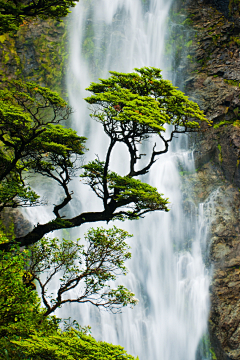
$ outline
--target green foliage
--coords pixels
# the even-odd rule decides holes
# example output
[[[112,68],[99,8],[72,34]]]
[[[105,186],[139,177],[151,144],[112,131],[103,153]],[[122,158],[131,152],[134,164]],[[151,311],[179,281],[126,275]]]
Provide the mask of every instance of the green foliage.
[[[21,251],[16,247],[7,253],[0,251],[0,347],[1,351],[0,356],[1,359],[15,360],[31,360],[67,359],[71,360],[80,359],[106,359],[113,360],[117,358],[123,360],[135,360],[132,356],[128,355],[122,347],[102,342],[98,342],[91,336],[86,334],[87,329],[81,327],[75,322],[72,324],[66,324],[65,329],[61,330],[59,326],[60,319],[53,316],[45,316],[45,310],[40,308],[40,301],[35,290],[33,292],[25,278],[31,273],[26,268],[30,255],[28,250]],[[68,268],[68,273],[73,272],[74,262],[74,257],[73,253],[68,253],[69,247],[66,240],[60,246],[54,239],[50,241],[42,240],[43,253],[41,258],[36,260],[43,265],[43,255],[49,256],[51,252],[53,262],[49,262],[49,266],[66,261],[71,262],[71,270]],[[104,243],[116,248],[125,248],[120,239],[117,245],[115,239],[116,232],[123,239],[129,235],[125,232],[120,230],[115,229],[108,231],[110,239],[106,239],[103,235],[104,231],[99,229],[90,231],[88,236],[91,237],[91,242],[95,247],[95,252]],[[124,269],[123,262],[119,256],[115,261]],[[1,242],[6,242],[7,240],[3,234],[0,234]],[[121,296],[121,288],[118,293],[119,301]],[[51,243],[53,250],[46,247]],[[80,330],[77,330],[72,327],[74,325]],[[101,238],[95,238],[99,233]]]
[[[95,160],[83,166],[83,179],[102,201],[103,207],[102,211],[79,214],[69,219],[63,219],[59,212],[72,200],[72,193],[68,188],[69,183],[76,174],[76,170],[80,168],[78,160],[84,149],[85,138],[78,136],[75,131],[63,127],[59,122],[68,118],[70,111],[65,102],[56,94],[47,89],[31,83],[23,84],[17,81],[8,82],[8,89],[2,88],[2,100],[8,100],[8,107],[3,101],[2,108],[3,127],[0,139],[3,143],[1,156],[4,164],[3,171],[1,175],[5,182],[12,180],[15,174],[19,177],[25,186],[24,174],[32,172],[47,176],[56,181],[63,189],[65,196],[58,205],[54,206],[53,211],[56,217],[45,224],[37,225],[31,232],[20,239],[20,245],[27,245],[34,244],[49,232],[58,229],[79,226],[85,222],[108,221],[116,219],[137,219],[149,212],[157,210],[168,211],[168,200],[163,198],[156,188],[140,181],[139,176],[147,173],[160,155],[168,151],[169,144],[176,133],[184,133],[197,130],[201,121],[209,123],[196,103],[191,101],[167,80],[163,80],[159,69],[143,67],[130,74],[111,72],[110,79],[101,79],[99,83],[92,83],[88,89],[94,94],[85,100],[94,107],[92,117],[101,123],[110,140],[105,161]],[[117,142],[121,142],[127,147],[130,156],[129,167],[129,172],[122,176],[110,170],[110,162],[113,149]],[[149,139],[153,135],[159,139],[148,154],[142,154],[142,142]],[[23,203],[13,197],[14,205],[9,201],[4,206],[18,206]],[[40,200],[36,197],[29,200],[26,193],[26,205]],[[147,156],[147,161],[138,162],[143,156]],[[165,132],[168,126],[170,132]]]
[[[44,333],[54,331],[57,329],[59,321],[54,317],[49,317],[47,318],[43,316],[44,312],[40,307],[40,301],[36,292],[26,285],[23,280],[26,273],[26,268],[29,257],[29,252],[26,250],[21,251],[17,247],[11,248],[11,252],[0,252],[0,350],[6,349],[5,353],[9,355],[9,359],[17,359],[18,350],[11,343],[11,339],[23,338],[27,338],[31,333],[40,332]],[[0,234],[1,243],[9,240],[2,234]]]
[[[124,287],[119,285],[117,289],[112,289],[106,282],[115,280],[117,275],[127,275],[127,269],[124,262],[131,257],[129,247],[125,241],[130,235],[126,231],[113,227],[112,229],[106,230],[102,228],[90,229],[85,236],[85,245],[70,240],[48,239],[43,238],[38,243],[31,247],[31,253],[29,271],[33,279],[37,281],[40,288],[41,297],[46,308],[45,316],[53,312],[59,307],[66,303],[84,303],[89,302],[98,307],[103,307],[114,312],[119,312],[122,306],[134,305],[138,302],[133,293]],[[60,275],[59,288],[55,297],[48,290]],[[74,289],[78,295],[70,298],[67,292]],[[44,272],[45,280],[43,280],[41,276]]]
[[[222,126],[231,124],[234,122],[232,121],[223,120],[213,126],[215,130],[216,129],[217,129]]]
[[[217,129],[221,127],[222,126],[226,126],[231,125],[237,127],[239,127],[239,121],[240,120],[236,119],[238,117],[239,109],[240,108],[236,108],[233,110],[234,116],[235,114],[235,120],[234,118],[231,120],[223,120],[213,126],[215,130],[216,129]]]
[[[19,17],[19,19],[14,16],[10,14],[3,15],[5,14],[0,13],[0,35],[4,34],[5,33],[14,31],[15,32],[17,31],[21,23],[21,19]]]
[[[240,85],[239,81],[235,80],[232,80],[224,79],[224,82],[228,84],[233,86],[237,86],[240,87]]]
[[[222,153],[222,149],[220,144],[218,144],[219,156],[219,160],[222,164],[223,160]]]
[[[236,120],[235,122],[234,120],[233,126],[238,127],[239,129],[240,125],[240,120]]]
[[[97,105],[101,110],[96,110],[92,116],[102,123],[106,132],[109,133],[108,124],[110,122],[119,128],[122,123],[127,124],[129,131],[133,131],[137,141],[148,138],[148,134],[165,132],[164,124],[179,126],[183,126],[188,129],[196,128],[200,127],[197,121],[207,121],[203,113],[199,108],[197,104],[191,101],[180,91],[167,80],[163,80],[159,69],[153,68],[136,69],[136,72],[127,74],[114,72],[109,73],[113,75],[107,80],[100,79],[100,83],[92,83],[88,89],[93,95],[85,99],[89,104]],[[118,134],[118,141],[123,141],[121,136]]]
[[[162,194],[158,193],[156,188],[154,188],[148,184],[143,183],[139,180],[126,176],[123,177],[114,172],[109,171],[105,177],[104,172],[105,163],[97,159],[83,166],[84,172],[80,177],[84,178],[85,183],[89,185],[101,199],[104,192],[103,184],[105,179],[105,185],[108,186],[108,196],[121,206],[126,204],[128,207],[126,211],[121,211],[116,217],[121,220],[124,220],[125,218],[134,219],[138,218],[140,212],[147,210],[148,211],[163,210],[168,211],[167,205],[169,200],[162,198]]]
[[[32,335],[26,340],[11,341],[15,344],[23,351],[24,355],[33,360],[47,360],[49,359],[60,360],[64,359],[69,360],[83,359],[90,360],[113,360],[117,359],[122,360],[135,360],[133,356],[127,354],[125,350],[120,346],[109,344],[105,342],[101,342],[97,341],[92,337],[70,328],[70,331],[56,333],[47,337],[42,336],[42,337],[37,334]]]
[[[40,173],[49,177],[54,176],[61,184],[61,177],[57,174],[64,169],[68,169],[65,183],[69,181],[75,170],[77,157],[83,154],[85,138],[77,135],[76,131],[66,128],[58,123],[69,118],[70,110],[65,101],[59,97],[57,93],[51,91],[34,83],[13,80],[11,81],[2,82],[0,90],[0,158],[1,163],[0,168],[1,189],[0,202],[0,211],[5,207],[27,206],[39,203],[39,197],[27,184],[25,180],[27,174],[32,171]]]
[[[0,184],[0,212],[4,208],[8,207],[13,208],[19,206],[23,207],[26,206],[30,206],[39,204],[39,196],[29,187],[31,186],[26,186],[19,176],[15,173],[11,173],[11,178],[8,178]]]
[[[6,0],[0,0],[0,35],[10,31],[16,31],[23,22],[25,18],[39,17],[43,19],[53,18],[59,20],[63,17],[67,16],[70,11],[69,8],[75,6],[78,0],[59,0],[56,2],[52,0],[39,0],[35,1],[31,0],[27,2],[23,0],[16,2],[13,0],[4,1]]]
[[[17,249],[12,249],[13,253],[8,253],[0,252],[0,331],[1,337],[13,333],[19,332],[21,333],[25,331],[28,332],[37,313],[39,309],[37,294],[29,290],[23,283],[22,279],[25,272],[24,268],[28,257],[28,253],[25,249],[21,254]],[[1,242],[6,242],[7,240],[4,235],[1,235]]]

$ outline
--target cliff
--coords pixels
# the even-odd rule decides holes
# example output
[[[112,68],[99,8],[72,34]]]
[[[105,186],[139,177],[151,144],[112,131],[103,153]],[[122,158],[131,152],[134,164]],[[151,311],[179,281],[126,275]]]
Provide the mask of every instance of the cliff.
[[[66,60],[68,56],[67,47],[67,36],[66,21],[59,22],[54,20],[48,20],[44,21],[38,20],[32,20],[23,24],[18,32],[14,34],[5,34],[0,37],[0,70],[7,78],[21,78],[27,81],[35,81],[41,85],[46,86],[58,92],[63,96],[66,95],[65,84],[65,77],[67,64]]]
[[[204,111],[207,117],[212,120],[213,124],[211,128],[202,128],[200,133],[192,142],[196,164],[197,172],[183,179],[183,190],[191,184],[193,191],[192,197],[195,203],[206,201],[209,220],[211,222],[209,244],[209,268],[212,272],[211,297],[211,308],[209,322],[209,327],[213,358],[218,360],[239,359],[240,355],[240,204],[239,190],[240,186],[240,53],[240,34],[239,1],[211,1],[193,1],[185,3],[188,15],[188,20],[191,42],[188,46],[187,62],[181,63],[177,73],[184,74],[184,90],[191,98],[197,102]]]

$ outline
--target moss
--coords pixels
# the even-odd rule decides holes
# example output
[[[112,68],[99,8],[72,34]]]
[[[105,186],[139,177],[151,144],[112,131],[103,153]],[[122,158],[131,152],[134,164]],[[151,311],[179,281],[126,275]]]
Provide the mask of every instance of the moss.
[[[7,64],[8,63],[10,58],[8,53],[5,53],[4,56],[4,63]]]
[[[217,360],[216,354],[215,353],[213,349],[214,348],[210,348],[210,349],[212,360]]]
[[[6,39],[6,34],[2,35],[0,37],[0,42],[3,43]]]
[[[185,18],[187,19],[181,24],[184,25],[188,25],[188,26],[193,24],[193,20],[189,18]]]
[[[193,41],[191,40],[186,43],[186,47],[190,47],[192,45]]]
[[[231,36],[230,38],[233,42],[233,44],[240,45],[240,37],[238,36]]]
[[[221,121],[217,124],[216,124],[212,127],[215,129],[217,129],[222,126],[227,125],[233,124],[233,121],[230,121],[225,120]]]
[[[240,120],[236,120],[233,124],[234,127],[236,127],[240,128]]]
[[[224,79],[224,82],[230,85],[235,86],[236,86],[240,87],[240,85],[239,81],[233,80]]]
[[[238,0],[229,0],[229,15],[232,15],[236,17],[239,16],[240,10],[240,1]]]
[[[219,160],[222,164],[223,160],[222,153],[222,149],[220,144],[218,144],[219,156]]]
[[[25,23],[22,25],[16,36],[5,35],[0,38],[0,51],[2,54],[0,61],[0,71],[2,70],[6,77],[10,77],[21,78],[29,81],[33,80],[37,82],[41,85],[47,86],[56,91],[61,95],[65,96],[63,80],[66,72],[66,60],[68,56],[66,49],[67,37],[66,25],[65,22],[58,22],[54,20],[40,21]]]

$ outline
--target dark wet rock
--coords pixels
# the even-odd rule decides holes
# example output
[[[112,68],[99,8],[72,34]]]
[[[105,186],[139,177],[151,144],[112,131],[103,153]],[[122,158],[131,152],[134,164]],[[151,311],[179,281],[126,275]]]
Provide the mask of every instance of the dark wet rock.
[[[240,200],[239,191],[230,182],[226,180],[218,166],[217,167],[212,160],[202,166],[199,170],[194,173],[183,176],[183,182],[182,192],[187,196],[183,199],[187,210],[192,200],[195,206],[203,202],[210,207],[206,215],[211,223],[209,243],[209,258],[208,262],[209,270],[213,272],[213,276],[210,289],[211,303],[211,309],[209,323],[211,343],[218,360],[227,360],[232,359],[236,360],[240,358],[240,298],[239,296],[240,290]]]
[[[12,237],[13,236],[19,237],[23,236],[29,232],[33,227],[32,223],[27,219],[19,209],[5,209],[1,214],[1,220],[3,223],[6,229],[7,233],[10,233]],[[12,227],[13,224],[13,234],[11,234],[12,230],[10,230]]]
[[[185,77],[185,91],[191,98],[197,102],[208,118],[212,120],[212,127],[203,127],[197,137],[193,137],[194,155],[197,170],[195,174],[188,175],[183,180],[183,192],[188,191],[192,184],[193,188],[191,198],[187,195],[184,199],[186,212],[192,201],[196,205],[214,195],[214,210],[210,215],[212,222],[209,241],[209,259],[207,263],[212,267],[213,277],[210,289],[211,297],[211,308],[209,320],[209,325],[211,344],[218,360],[240,360],[240,354],[240,194],[240,85],[240,20],[238,2],[228,1],[198,1],[188,3],[188,10],[195,32],[195,36],[189,50],[189,59],[182,71]]]
[[[54,20],[32,20],[23,24],[17,34],[5,34],[0,37],[0,71],[3,71],[6,77],[10,78],[22,78],[29,81],[35,81],[43,86],[47,86],[63,95],[65,92],[65,85],[64,80],[66,72],[66,60],[68,56],[67,51],[67,30],[64,22],[58,22]]]

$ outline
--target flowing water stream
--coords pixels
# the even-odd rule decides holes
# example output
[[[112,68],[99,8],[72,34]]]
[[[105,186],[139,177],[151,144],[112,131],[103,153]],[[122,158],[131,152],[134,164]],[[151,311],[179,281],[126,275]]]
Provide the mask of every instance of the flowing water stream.
[[[128,261],[129,275],[117,281],[133,291],[140,302],[134,309],[123,309],[123,313],[115,315],[96,309],[91,305],[71,305],[60,310],[58,314],[65,318],[69,316],[77,320],[83,325],[91,325],[94,338],[124,346],[127,352],[144,360],[202,360],[210,357],[198,350],[201,339],[206,332],[209,306],[209,275],[203,260],[207,248],[208,218],[210,200],[186,213],[183,209],[183,195],[181,191],[181,179],[179,168],[190,172],[195,170],[192,154],[187,147],[187,136],[175,140],[174,145],[167,154],[163,155],[152,168],[149,175],[142,180],[150,183],[171,200],[171,211],[167,213],[160,212],[147,214],[145,218],[134,222],[116,223],[118,227],[124,228],[135,235],[130,244],[132,248],[132,259]],[[88,95],[84,89],[92,82],[101,77],[108,77],[108,70],[127,72],[132,71],[134,67],[153,66],[163,69],[163,77],[170,74],[164,71],[169,64],[164,64],[164,44],[167,33],[167,15],[172,4],[172,0],[80,0],[72,14],[69,29],[70,48],[69,73],[67,81],[70,104],[74,110],[71,127],[89,138],[87,145],[89,149],[85,161],[94,159],[98,155],[103,161],[108,141],[100,125],[89,118],[89,111],[86,104],[82,99]],[[87,188],[77,180],[73,183],[74,197],[69,210],[73,215],[84,211],[101,210],[101,204]],[[123,175],[128,171],[128,153],[121,145],[114,153],[111,169]],[[41,219],[35,219],[33,210],[29,216],[35,222],[44,222],[49,216],[50,209],[46,207]],[[80,237],[89,226],[85,225],[70,232],[72,237]],[[57,197],[57,193],[51,193],[53,199]]]
[[[96,338],[124,346],[129,353],[140,356],[140,360],[195,360],[199,343],[207,328],[209,300],[208,294],[209,276],[201,256],[206,249],[207,223],[204,217],[203,205],[186,215],[183,210],[179,166],[188,171],[194,171],[194,164],[191,153],[187,150],[186,137],[175,142],[173,150],[164,155],[153,167],[147,181],[171,200],[171,212],[150,214],[140,221],[117,225],[125,228],[135,236],[132,242],[132,258],[128,264],[130,272],[126,279],[118,280],[134,292],[140,303],[133,309],[124,309],[122,314],[115,315],[99,311],[90,306],[69,308],[68,313],[85,325],[91,325],[93,334]],[[71,107],[75,110],[72,127],[88,137],[89,159],[94,159],[96,153],[103,161],[108,141],[103,132],[101,125],[89,119],[87,106],[82,99],[88,94],[84,90],[90,83],[100,77],[108,77],[108,70],[127,72],[132,71],[134,67],[153,66],[164,69],[164,43],[167,32],[167,18],[172,0],[98,0],[82,1],[74,8],[70,24],[70,70],[68,78],[68,89]],[[81,204],[83,210],[96,210],[100,205],[90,191],[79,189],[79,183],[75,183],[75,192],[79,201],[72,204],[72,211]],[[124,149],[120,147],[114,154],[114,159],[110,167],[122,174],[127,172],[128,156]]]

